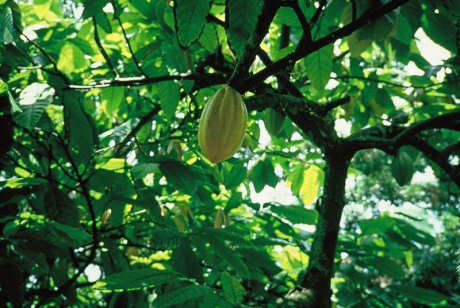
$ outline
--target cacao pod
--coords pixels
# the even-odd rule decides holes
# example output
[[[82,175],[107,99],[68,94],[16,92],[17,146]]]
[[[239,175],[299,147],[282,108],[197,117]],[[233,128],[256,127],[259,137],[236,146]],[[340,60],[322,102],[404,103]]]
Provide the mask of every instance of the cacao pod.
[[[217,91],[214,95],[206,104],[204,108],[200,119],[198,133],[198,142],[201,149],[208,159],[213,163],[220,162],[229,158],[240,148],[246,130],[248,117],[246,107],[240,94],[229,86],[225,85],[224,87]]]
[[[407,153],[403,151],[399,151],[397,155],[393,159],[391,170],[393,176],[396,180],[400,186],[410,183],[414,172],[413,162],[411,158]]]
[[[283,115],[271,108],[269,108],[265,110],[264,117],[264,124],[267,130],[271,135],[276,136],[281,132],[285,119]]]

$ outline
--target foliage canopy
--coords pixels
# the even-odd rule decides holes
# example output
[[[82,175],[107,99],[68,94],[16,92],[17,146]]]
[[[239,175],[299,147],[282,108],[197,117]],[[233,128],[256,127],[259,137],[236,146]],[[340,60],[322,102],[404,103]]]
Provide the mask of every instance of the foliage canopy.
[[[458,233],[460,210],[460,1],[450,0],[321,0],[317,1],[289,0],[78,0],[0,0],[0,164],[0,302],[7,307],[104,306],[115,307],[412,307],[460,305]],[[197,142],[198,120],[205,102],[225,83],[242,93],[249,113],[248,128],[241,151],[223,163],[211,164],[200,151]],[[431,40],[449,56],[436,64],[429,62],[431,54],[422,43]],[[260,199],[274,188],[290,195]],[[433,174],[432,181],[416,180]]]

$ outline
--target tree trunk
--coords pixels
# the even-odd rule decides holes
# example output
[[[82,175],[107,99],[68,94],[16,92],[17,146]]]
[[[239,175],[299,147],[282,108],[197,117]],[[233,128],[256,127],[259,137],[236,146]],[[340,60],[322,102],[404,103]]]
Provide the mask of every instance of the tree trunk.
[[[341,217],[345,202],[345,184],[349,159],[348,155],[336,150],[331,154],[326,154],[326,161],[327,165],[325,175],[324,191],[318,207],[319,217],[313,242],[310,253],[309,265],[305,276],[301,281],[301,287],[309,290],[310,295],[308,302],[302,307],[317,307],[326,308],[331,307],[331,299],[332,292],[330,287],[330,283],[333,273],[333,266]]]

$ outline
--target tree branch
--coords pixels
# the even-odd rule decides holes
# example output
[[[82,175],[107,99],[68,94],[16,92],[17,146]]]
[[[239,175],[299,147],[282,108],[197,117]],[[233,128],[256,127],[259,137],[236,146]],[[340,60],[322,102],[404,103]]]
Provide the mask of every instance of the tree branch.
[[[133,77],[119,77],[112,80],[104,80],[86,85],[68,85],[67,90],[71,89],[76,90],[90,90],[96,88],[102,88],[114,86],[139,86],[151,84],[156,83],[163,81],[174,80],[193,80],[201,85],[209,85],[221,83],[225,83],[227,81],[223,75],[214,73],[215,74],[201,73],[192,73],[190,74],[168,75],[153,77],[141,77],[137,76]]]
[[[341,76],[331,77],[331,79],[338,80],[343,80],[354,79],[361,80],[366,82],[370,82],[377,83],[385,84],[396,87],[406,88],[425,89],[429,87],[432,87],[436,85],[442,85],[440,84],[433,84],[424,86],[420,86],[409,84],[411,85],[406,85],[399,83],[391,81],[385,80],[366,77],[362,76],[357,76],[343,75]]]
[[[460,111],[455,111],[453,112],[437,116],[421,122],[417,122],[408,127],[392,126],[376,126],[364,129],[350,136],[346,140],[347,146],[354,152],[365,149],[376,148],[391,152],[401,146],[409,139],[424,130],[440,128],[444,128],[456,130],[460,130]]]
[[[118,76],[118,74],[113,65],[110,58],[104,48],[100,39],[99,32],[98,33],[96,18],[94,17],[93,16],[92,20],[94,28],[94,38],[99,50],[103,56],[106,62],[109,67],[111,72],[116,79]]]
[[[234,88],[240,90],[240,89],[244,83],[240,83],[248,73],[249,69],[253,62],[255,58],[257,49],[259,48],[261,42],[268,31],[270,25],[276,13],[281,5],[280,0],[274,0],[270,1],[264,1],[264,3],[261,14],[259,16],[255,31],[246,45],[245,51],[239,60],[237,64],[231,77],[229,78],[228,83]]]
[[[325,7],[327,3],[327,0],[322,0],[319,2],[319,6],[315,12],[315,13],[311,19],[309,23],[310,27],[313,27],[318,20]]]
[[[122,139],[120,143],[118,143],[114,151],[114,155],[112,156],[116,157],[120,155],[124,150],[124,149],[128,143],[137,133],[145,124],[149,122],[158,114],[161,109],[159,105],[155,105],[154,109],[152,109],[149,113],[142,117],[138,124]]]
[[[419,138],[410,138],[408,144],[412,145],[423,153],[428,158],[439,166],[442,170],[446,172],[449,176],[456,184],[460,189],[460,174],[458,166],[452,166],[449,162],[448,155],[444,155],[441,151],[439,151],[432,146],[427,142]]]
[[[147,77],[147,74],[143,71],[142,67],[137,58],[133,50],[130,42],[127,35],[125,28],[124,28],[122,23],[121,18],[117,11],[116,5],[113,0],[111,0],[112,5],[114,10],[114,17],[118,22],[122,31],[123,36],[126,42],[128,48],[131,54],[133,61],[135,64],[138,70],[143,76]]]
[[[410,0],[394,0],[374,10],[369,11],[365,13],[353,22],[352,22],[341,28],[313,42],[301,50],[297,50],[285,57],[275,62],[270,66],[244,80],[241,84],[246,85],[239,90],[246,90],[248,85],[250,85],[261,82],[271,75],[287,66],[291,65],[304,57],[320,49],[325,46],[330,44],[341,38],[348,36],[356,30],[394,10]]]
[[[66,75],[59,70],[57,66],[57,63],[52,56],[48,54],[44,48],[43,48],[37,43],[29,38],[28,36],[21,32],[21,30],[16,27],[15,26],[16,31],[22,35],[25,39],[39,50],[52,65],[54,69],[56,74],[61,77],[65,84],[69,86],[70,82]],[[35,65],[38,67],[44,70],[46,70],[40,66]],[[34,64],[33,60],[31,60]]]

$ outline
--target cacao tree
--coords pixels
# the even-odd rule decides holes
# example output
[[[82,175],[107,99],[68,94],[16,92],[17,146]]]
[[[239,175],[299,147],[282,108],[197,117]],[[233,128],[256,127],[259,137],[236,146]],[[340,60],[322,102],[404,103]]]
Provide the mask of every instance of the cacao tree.
[[[0,302],[2,307],[370,307],[452,307],[460,305],[458,235],[460,200],[460,2],[452,0],[314,0],[77,0],[0,0],[0,127],[2,131],[0,185]],[[239,113],[206,114],[203,108],[222,88],[232,92]]]

